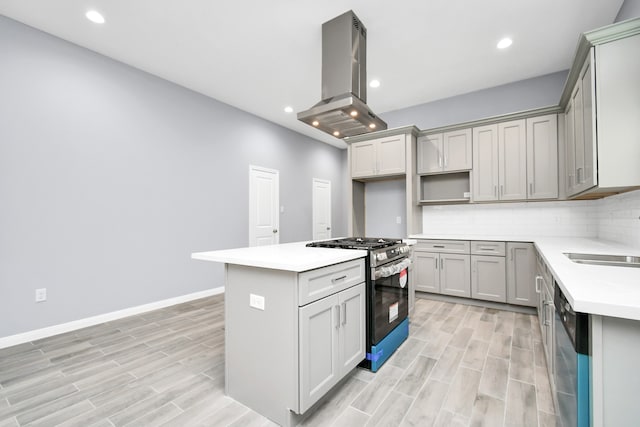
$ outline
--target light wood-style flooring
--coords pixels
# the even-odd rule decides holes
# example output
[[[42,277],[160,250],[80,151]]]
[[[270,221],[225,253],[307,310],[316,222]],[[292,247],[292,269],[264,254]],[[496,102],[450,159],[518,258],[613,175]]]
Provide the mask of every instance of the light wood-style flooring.
[[[272,426],[272,422],[224,395],[224,298],[219,295],[0,350],[0,426],[193,426]],[[555,426],[555,418],[536,316],[466,305],[418,299],[411,321],[410,337],[377,374],[357,368],[303,424],[311,426],[359,426],[370,425],[393,426]]]

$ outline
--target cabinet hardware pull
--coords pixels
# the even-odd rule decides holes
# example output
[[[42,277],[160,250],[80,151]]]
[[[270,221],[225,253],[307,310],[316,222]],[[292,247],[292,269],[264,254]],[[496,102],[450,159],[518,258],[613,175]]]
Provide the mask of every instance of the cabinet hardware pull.
[[[441,270],[444,269],[444,259],[442,258],[441,257],[440,262]]]
[[[511,248],[510,255],[510,260],[513,261],[514,257],[514,252],[515,248]]]
[[[536,293],[540,293],[541,289],[540,288],[540,280],[543,278],[540,276],[536,276],[535,279],[535,285]]]
[[[584,182],[583,179],[585,177],[581,176],[584,174],[580,173],[583,171],[583,168],[578,168],[576,174],[576,183],[579,184],[583,183]]]
[[[334,283],[347,278],[347,275],[342,275],[344,276],[337,277],[332,279],[333,284]]]
[[[494,250],[494,248],[490,247],[479,247],[479,250],[484,250],[482,251],[490,250]]]
[[[440,154],[438,157],[438,165],[440,168],[443,167],[442,162],[442,157]]]
[[[436,258],[435,269],[438,270],[439,260],[437,259]]]
[[[501,197],[505,194],[504,193],[503,185],[500,185],[500,195]]]
[[[338,329],[339,329],[340,325],[340,306],[338,305],[335,306],[336,316],[336,324],[335,328]]]
[[[272,231],[275,235],[278,231],[277,229],[273,229]]]
[[[529,183],[529,195],[532,196],[533,194],[533,183]]]
[[[327,231],[331,230],[331,227],[326,227],[326,229]]]
[[[433,248],[445,248],[445,246],[443,245],[433,245]]]
[[[444,167],[446,168],[448,165],[448,158],[445,154],[444,159]]]
[[[341,324],[344,325],[346,324],[346,302],[342,302],[342,320]]]
[[[496,197],[498,197],[497,190],[497,186],[494,186],[494,197],[498,198]]]

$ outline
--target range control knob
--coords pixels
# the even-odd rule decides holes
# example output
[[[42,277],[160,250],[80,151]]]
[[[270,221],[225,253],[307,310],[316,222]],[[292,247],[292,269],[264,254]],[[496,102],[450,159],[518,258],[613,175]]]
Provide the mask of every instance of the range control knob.
[[[381,252],[381,253],[376,254],[376,260],[379,261],[383,261],[387,259],[387,254],[385,252]]]
[[[399,248],[399,252],[402,253],[406,253],[410,251],[408,250],[410,250],[408,246],[403,246]]]

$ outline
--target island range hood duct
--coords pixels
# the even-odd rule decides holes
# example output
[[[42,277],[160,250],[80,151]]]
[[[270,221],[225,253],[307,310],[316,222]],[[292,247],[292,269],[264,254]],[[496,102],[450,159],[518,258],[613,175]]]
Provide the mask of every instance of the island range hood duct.
[[[388,125],[374,114],[366,104],[367,77],[366,72],[366,28],[351,10],[322,25],[322,100],[311,108],[296,115],[298,119],[338,138],[343,138],[386,129]]]

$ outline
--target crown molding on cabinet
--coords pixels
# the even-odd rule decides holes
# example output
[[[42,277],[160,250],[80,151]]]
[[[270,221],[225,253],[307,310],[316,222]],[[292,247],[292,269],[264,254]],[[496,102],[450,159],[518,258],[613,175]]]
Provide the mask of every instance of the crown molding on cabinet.
[[[640,33],[640,17],[613,24],[590,31],[581,34],[578,43],[574,57],[559,103],[560,107],[564,110],[568,103],[574,86],[580,73],[582,65],[585,61],[589,52],[592,47],[635,35]]]
[[[366,141],[379,138],[397,135],[405,134],[410,134],[416,137],[420,131],[415,125],[411,125],[409,126],[399,127],[376,132],[373,132],[355,136],[349,137],[344,138],[343,141],[349,145],[355,142]]]

